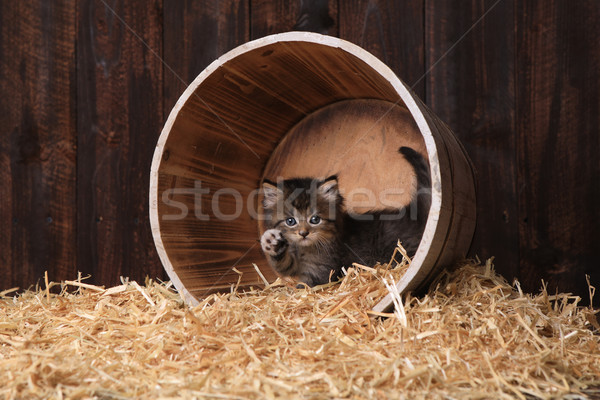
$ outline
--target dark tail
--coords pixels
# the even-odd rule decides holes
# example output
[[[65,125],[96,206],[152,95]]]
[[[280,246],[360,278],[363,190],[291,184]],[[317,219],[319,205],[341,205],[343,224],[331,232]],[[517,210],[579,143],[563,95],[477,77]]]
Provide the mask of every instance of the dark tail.
[[[417,189],[410,206],[410,218],[414,220],[425,222],[428,216],[429,210],[431,203],[431,181],[430,170],[428,162],[424,159],[422,155],[413,149],[408,147],[400,147],[399,151],[414,169],[417,179]]]

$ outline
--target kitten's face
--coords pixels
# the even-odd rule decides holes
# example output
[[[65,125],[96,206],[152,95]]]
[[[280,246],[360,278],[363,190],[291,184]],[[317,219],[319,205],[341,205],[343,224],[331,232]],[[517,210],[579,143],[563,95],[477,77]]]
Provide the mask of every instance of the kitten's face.
[[[267,219],[266,223],[271,228],[276,228],[280,230],[288,241],[301,247],[318,246],[325,247],[335,239],[337,234],[336,216],[341,203],[336,176],[321,181],[312,179],[291,179],[280,182],[277,186],[267,181],[263,185],[264,196],[263,203],[264,214]]]

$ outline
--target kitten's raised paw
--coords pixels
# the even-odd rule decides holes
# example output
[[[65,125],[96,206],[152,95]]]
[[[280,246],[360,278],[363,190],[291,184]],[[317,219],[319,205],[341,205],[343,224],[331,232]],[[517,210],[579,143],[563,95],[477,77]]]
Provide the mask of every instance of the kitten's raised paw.
[[[283,236],[280,230],[276,229],[269,229],[263,233],[261,239],[261,243],[262,249],[264,253],[273,257],[280,255],[284,252],[287,247],[287,242]]]

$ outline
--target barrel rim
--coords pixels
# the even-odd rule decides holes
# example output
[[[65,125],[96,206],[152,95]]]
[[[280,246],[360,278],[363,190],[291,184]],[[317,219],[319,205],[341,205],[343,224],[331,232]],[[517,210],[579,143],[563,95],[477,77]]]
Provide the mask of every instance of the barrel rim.
[[[152,161],[150,176],[149,208],[151,230],[159,258],[169,277],[186,302],[192,305],[198,305],[200,301],[192,295],[180,279],[165,250],[161,232],[158,211],[158,175],[164,149],[177,116],[189,99],[209,76],[221,66],[241,55],[279,42],[306,42],[340,49],[356,57],[364,62],[383,78],[389,82],[400,98],[396,103],[402,101],[407,108],[418,127],[428,153],[432,186],[431,191],[431,204],[424,232],[429,232],[432,236],[421,241],[409,268],[397,284],[398,291],[401,293],[417,275],[430,250],[435,237],[442,204],[442,182],[437,147],[430,127],[410,90],[387,65],[363,48],[343,39],[311,32],[287,32],[267,36],[242,44],[219,57],[203,70],[185,90],[171,111],[158,139]]]

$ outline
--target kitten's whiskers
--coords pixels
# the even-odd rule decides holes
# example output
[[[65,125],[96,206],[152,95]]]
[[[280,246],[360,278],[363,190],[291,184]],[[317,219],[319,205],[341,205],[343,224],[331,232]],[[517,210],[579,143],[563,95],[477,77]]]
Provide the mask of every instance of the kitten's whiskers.
[[[332,243],[324,237],[321,236],[317,236],[315,243],[317,250],[322,252],[328,255],[331,253],[332,247]]]

